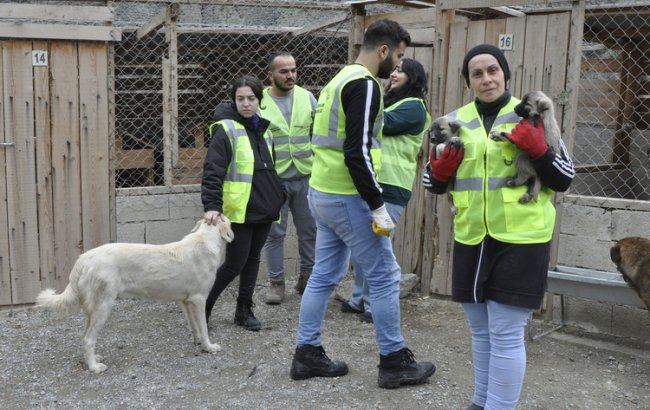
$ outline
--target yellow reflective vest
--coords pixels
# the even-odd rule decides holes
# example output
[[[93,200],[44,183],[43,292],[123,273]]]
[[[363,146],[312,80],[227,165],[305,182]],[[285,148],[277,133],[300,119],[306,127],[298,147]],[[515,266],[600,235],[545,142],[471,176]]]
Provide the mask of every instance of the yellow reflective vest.
[[[309,92],[298,86],[294,86],[293,93],[292,111],[290,124],[288,124],[283,114],[269,93],[268,88],[264,90],[264,108],[260,108],[260,112],[263,117],[270,121],[271,125],[269,128],[273,136],[276,157],[275,162],[276,170],[280,175],[288,169],[292,162],[298,171],[304,175],[310,175],[313,158],[311,147],[310,129],[312,122],[312,107]]]
[[[411,191],[416,174],[417,160],[417,155],[421,147],[424,134],[431,124],[431,117],[427,110],[423,100],[419,98],[410,97],[405,98],[386,108],[385,112],[390,112],[405,102],[416,101],[421,103],[426,114],[426,120],[422,130],[417,134],[407,134],[382,138],[381,144],[381,168],[377,178],[380,183],[399,187]]]
[[[457,171],[452,194],[454,206],[459,209],[454,219],[455,240],[463,244],[474,245],[479,244],[487,234],[502,242],[519,244],[542,243],[550,241],[553,233],[556,213],[552,201],[553,191],[546,187],[542,188],[537,202],[531,201],[525,204],[519,203],[519,199],[527,190],[526,185],[513,188],[505,186],[506,178],[516,175],[515,159],[520,151],[509,141],[495,141],[489,138],[473,102],[447,115],[461,124],[460,137],[464,145],[464,157]],[[512,97],[510,102],[500,110],[493,125],[492,130],[511,131],[520,120],[513,108],[520,101]]]
[[[345,195],[359,194],[344,162],[343,146],[346,136],[345,130],[346,118],[341,101],[341,96],[344,86],[354,80],[365,78],[371,79],[379,85],[378,81],[366,67],[358,64],[345,66],[324,88],[319,95],[312,133],[312,149],[314,153],[314,159],[310,181],[310,186],[322,192]],[[379,112],[373,125],[371,155],[375,172],[378,173],[379,159],[381,154],[380,135],[383,122],[383,102],[380,98]]]
[[[212,123],[209,127],[209,133],[211,138],[214,128],[218,125],[222,126],[231,144],[233,154],[227,169],[222,189],[223,213],[232,223],[245,223],[246,211],[251,191],[254,169],[255,160],[253,150],[251,146],[248,134],[244,126],[236,121],[227,119]],[[267,146],[272,155],[272,140],[271,133],[267,130],[264,135]]]

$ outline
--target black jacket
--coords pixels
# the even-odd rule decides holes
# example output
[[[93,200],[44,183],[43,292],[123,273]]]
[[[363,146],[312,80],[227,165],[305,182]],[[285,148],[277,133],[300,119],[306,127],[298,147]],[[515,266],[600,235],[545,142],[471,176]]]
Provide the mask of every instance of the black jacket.
[[[243,118],[236,110],[231,102],[225,102],[218,105],[215,111],[214,121],[229,119],[234,120],[245,127],[254,153],[255,164],[252,182],[252,188],[246,211],[245,223],[263,223],[278,220],[280,210],[285,200],[285,195],[283,191],[281,181],[275,169],[271,154],[263,137],[269,125],[268,121],[259,117],[258,125],[256,130],[252,118]],[[231,143],[222,126],[214,127],[204,163],[204,167],[201,190],[201,199],[206,212],[212,210],[222,212],[223,208],[222,189],[225,175],[233,155]]]

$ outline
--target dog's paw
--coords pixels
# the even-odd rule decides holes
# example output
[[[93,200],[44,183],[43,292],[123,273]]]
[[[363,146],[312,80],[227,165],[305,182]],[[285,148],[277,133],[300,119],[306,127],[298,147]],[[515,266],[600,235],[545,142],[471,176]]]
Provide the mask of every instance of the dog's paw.
[[[219,344],[213,343],[215,344],[212,343],[205,345],[201,348],[206,352],[211,353],[213,353],[221,351],[221,347]]]
[[[533,199],[533,196],[531,194],[527,193],[524,193],[519,199],[519,203],[524,204],[528,203],[529,202]]]
[[[89,366],[89,370],[94,373],[97,374],[104,372],[107,368],[107,366],[102,363],[96,362],[93,366]]]
[[[505,134],[503,131],[493,130],[489,133],[490,140],[491,139],[498,142],[499,141],[506,141],[509,139],[503,134]]]

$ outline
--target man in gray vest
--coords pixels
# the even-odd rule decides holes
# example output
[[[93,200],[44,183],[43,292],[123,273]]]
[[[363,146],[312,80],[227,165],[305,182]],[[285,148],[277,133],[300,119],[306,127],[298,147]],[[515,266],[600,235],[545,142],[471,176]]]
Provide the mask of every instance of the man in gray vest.
[[[264,90],[263,102],[260,107],[261,115],[271,122],[270,130],[272,134],[276,156],[275,167],[284,184],[287,197],[281,211],[281,220],[279,224],[273,224],[264,248],[269,274],[270,284],[266,300],[267,304],[279,304],[283,301],[285,290],[284,251],[283,244],[287,229],[288,211],[291,210],[293,221],[297,231],[300,260],[300,274],[295,288],[298,293],[302,294],[313,267],[316,230],[315,223],[310,211],[307,199],[308,183],[311,172],[313,156],[311,149],[311,130],[316,104],[316,100],[312,93],[296,85],[297,69],[294,57],[289,52],[273,52],[268,59],[268,76],[272,86]]]

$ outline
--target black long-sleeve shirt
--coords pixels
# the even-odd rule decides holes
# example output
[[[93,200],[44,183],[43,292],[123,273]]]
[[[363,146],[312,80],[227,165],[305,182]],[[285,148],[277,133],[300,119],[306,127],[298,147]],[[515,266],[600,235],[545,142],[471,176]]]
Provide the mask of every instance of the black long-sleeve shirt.
[[[346,115],[346,136],[343,146],[344,160],[354,184],[361,197],[367,202],[371,210],[375,210],[383,205],[382,193],[372,162],[371,150],[374,125],[376,118],[380,113],[381,99],[381,91],[376,81],[367,77],[349,82],[342,90],[341,99],[342,108]]]

